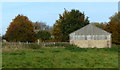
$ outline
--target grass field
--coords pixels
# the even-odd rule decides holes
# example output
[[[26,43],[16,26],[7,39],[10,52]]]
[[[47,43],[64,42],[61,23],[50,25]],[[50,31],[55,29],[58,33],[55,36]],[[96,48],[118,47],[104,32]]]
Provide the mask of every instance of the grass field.
[[[3,55],[2,59],[3,57],[2,66],[4,68],[118,68],[118,49],[117,49],[118,47],[109,48],[99,49],[96,48],[92,49],[88,48],[90,49],[76,48],[69,48],[57,47],[59,48],[53,47],[44,47],[42,48],[36,49],[32,49],[16,50],[17,51],[13,50],[9,51],[3,50],[2,57]],[[4,48],[4,45],[3,46]]]

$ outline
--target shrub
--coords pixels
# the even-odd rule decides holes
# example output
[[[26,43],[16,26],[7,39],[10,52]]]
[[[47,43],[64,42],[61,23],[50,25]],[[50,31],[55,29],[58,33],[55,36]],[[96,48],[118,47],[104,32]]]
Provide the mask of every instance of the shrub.
[[[39,31],[36,35],[37,39],[39,39],[43,41],[48,40],[51,38],[51,34],[47,31],[43,30],[44,31]]]
[[[39,44],[33,43],[29,43],[31,44],[23,44],[24,47],[32,49],[40,49],[42,46]]]
[[[86,48],[81,48],[75,45],[71,44],[69,45],[68,45],[64,48],[67,50],[71,50],[69,51],[75,52],[80,51],[78,52],[83,51],[87,51]]]
[[[45,44],[45,47],[66,47],[70,45],[69,43],[56,42],[57,43],[51,43]]]
[[[66,42],[55,42],[57,43],[46,44],[45,47],[65,47],[66,50],[69,50],[73,52],[80,51],[88,51],[84,48],[79,48],[78,46],[71,44],[70,44]],[[57,51],[56,50],[56,52],[57,52]]]

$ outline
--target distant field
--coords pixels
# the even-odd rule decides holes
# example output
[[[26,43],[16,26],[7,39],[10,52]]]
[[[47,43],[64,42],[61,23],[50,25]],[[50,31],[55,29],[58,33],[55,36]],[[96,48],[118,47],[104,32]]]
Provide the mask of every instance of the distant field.
[[[5,68],[118,68],[118,47],[109,48],[99,49],[96,48],[92,49],[88,48],[90,49],[76,48],[69,48],[57,47],[59,48],[53,47],[44,47],[42,48],[36,49],[32,49],[16,50],[18,51],[7,50],[7,52],[4,48],[2,55],[3,56],[2,67]],[[3,49],[4,47],[5,46],[7,45],[3,45]]]

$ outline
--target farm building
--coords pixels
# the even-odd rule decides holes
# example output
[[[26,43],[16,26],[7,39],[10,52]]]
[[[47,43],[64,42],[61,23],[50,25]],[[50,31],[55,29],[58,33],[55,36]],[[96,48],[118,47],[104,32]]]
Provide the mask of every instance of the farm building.
[[[70,34],[69,35],[70,39],[70,43],[73,44],[77,45],[78,47],[85,48],[110,48],[111,46],[111,34],[97,27],[93,24],[89,24],[85,26],[80,29],[79,29],[75,31]]]

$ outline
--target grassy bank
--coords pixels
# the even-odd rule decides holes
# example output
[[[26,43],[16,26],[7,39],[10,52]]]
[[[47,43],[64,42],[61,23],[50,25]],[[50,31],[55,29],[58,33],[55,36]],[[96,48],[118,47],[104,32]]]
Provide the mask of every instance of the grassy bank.
[[[8,51],[7,49],[7,52],[4,48],[3,54],[2,52],[3,58],[2,64],[3,63],[2,67],[5,68],[117,68],[118,66],[118,53],[117,48],[119,47],[115,46],[111,48],[96,49],[98,48],[91,49],[93,48],[86,49],[84,48],[63,47],[57,47],[59,48],[53,47],[42,47],[38,49],[25,49],[25,48],[21,50],[14,50],[13,52],[13,49]],[[6,46],[8,45],[4,45],[3,47]]]

